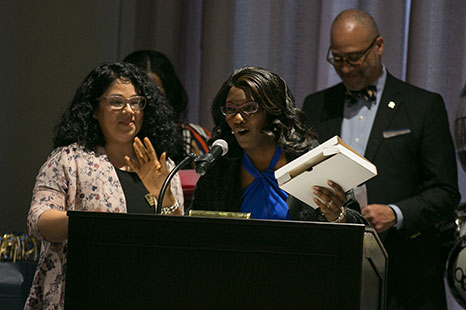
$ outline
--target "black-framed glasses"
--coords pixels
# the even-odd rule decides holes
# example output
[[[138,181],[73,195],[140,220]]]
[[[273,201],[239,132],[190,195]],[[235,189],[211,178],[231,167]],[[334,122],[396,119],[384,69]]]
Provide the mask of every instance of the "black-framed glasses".
[[[129,104],[132,110],[138,111],[144,109],[147,101],[145,97],[141,96],[133,96],[129,98],[125,98],[124,96],[118,95],[109,95],[111,96],[101,97],[97,99],[100,100],[105,100],[112,110],[120,110],[124,108],[127,104]]]
[[[330,46],[328,50],[327,56],[327,60],[330,64],[335,65],[342,65],[345,60],[348,64],[353,65],[357,65],[361,64],[362,60],[362,59],[367,53],[374,45],[379,36],[376,36],[374,40],[372,42],[364,51],[358,52],[350,53],[345,56],[336,56],[331,53],[331,51],[332,47]]]
[[[238,113],[248,116],[257,112],[259,108],[259,104],[256,102],[248,102],[239,106],[232,104],[228,103],[226,104],[220,108],[223,115],[228,116],[233,116],[237,114]]]

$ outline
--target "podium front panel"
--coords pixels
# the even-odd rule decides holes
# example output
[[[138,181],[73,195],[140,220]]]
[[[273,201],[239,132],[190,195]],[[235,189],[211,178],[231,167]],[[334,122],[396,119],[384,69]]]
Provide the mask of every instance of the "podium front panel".
[[[79,212],[69,212],[68,258],[66,280],[65,309],[286,309],[361,309],[361,280],[363,253],[364,226],[353,224],[335,224],[310,222],[174,217],[170,216]]]

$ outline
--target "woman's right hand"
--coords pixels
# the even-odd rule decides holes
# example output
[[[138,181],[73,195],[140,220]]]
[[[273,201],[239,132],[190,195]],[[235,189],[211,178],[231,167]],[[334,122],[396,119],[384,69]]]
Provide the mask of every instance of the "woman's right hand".
[[[170,172],[167,165],[166,157],[166,153],[163,153],[158,159],[156,152],[148,138],[144,138],[144,145],[138,137],[134,139],[133,147],[137,160],[133,160],[128,156],[124,157],[126,162],[134,172],[136,172],[147,189],[155,199],[157,199],[162,186],[166,178]],[[173,205],[176,201],[171,191],[169,185],[165,196],[163,205]]]

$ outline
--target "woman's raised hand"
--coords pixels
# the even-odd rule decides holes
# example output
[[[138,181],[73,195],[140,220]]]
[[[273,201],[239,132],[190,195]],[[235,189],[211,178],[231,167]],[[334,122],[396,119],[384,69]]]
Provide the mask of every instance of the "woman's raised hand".
[[[136,172],[143,183],[150,193],[157,199],[161,188],[170,171],[167,166],[166,155],[165,151],[159,159],[148,137],[143,138],[144,144],[137,136],[133,143],[133,147],[136,159],[134,160],[127,156],[125,156],[125,161],[134,172]],[[167,189],[167,196],[172,196],[169,186]]]

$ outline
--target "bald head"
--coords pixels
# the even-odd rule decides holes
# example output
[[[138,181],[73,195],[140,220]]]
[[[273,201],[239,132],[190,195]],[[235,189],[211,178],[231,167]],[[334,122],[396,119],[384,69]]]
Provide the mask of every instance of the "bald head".
[[[356,28],[361,29],[370,37],[374,38],[380,35],[377,25],[375,21],[371,15],[364,11],[356,9],[349,9],[341,12],[333,21],[331,30],[332,36],[335,31],[339,32],[344,31],[351,31]]]
[[[340,59],[340,62],[333,63],[335,69],[345,85],[350,90],[360,90],[375,82],[382,73],[382,64],[381,59],[384,49],[384,40],[380,35],[376,24],[372,16],[362,10],[350,9],[342,12],[336,17],[332,24],[330,40],[331,44],[329,52],[334,59]],[[352,60],[348,62],[351,57]]]

